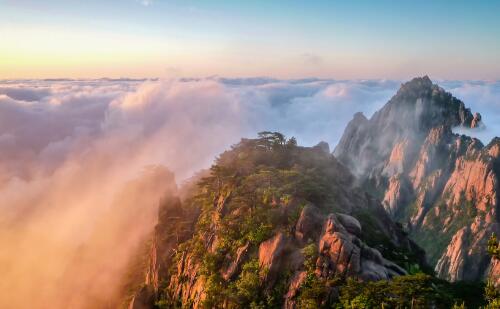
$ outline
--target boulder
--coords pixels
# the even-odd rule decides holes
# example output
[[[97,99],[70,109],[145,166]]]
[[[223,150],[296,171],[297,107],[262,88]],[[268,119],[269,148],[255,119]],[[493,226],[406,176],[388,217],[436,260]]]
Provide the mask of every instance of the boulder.
[[[282,232],[276,233],[276,235],[260,244],[258,256],[259,256],[259,268],[265,270],[265,275],[263,280],[269,284],[275,283],[274,282],[280,269],[281,263],[283,259],[283,254],[287,241],[286,236]]]
[[[379,251],[364,244],[358,236],[361,234],[361,224],[354,218],[350,216],[342,214],[330,214],[325,221],[323,231],[319,241],[319,257],[317,261],[316,274],[322,277],[329,278],[336,276],[350,276],[357,277],[363,280],[377,280],[388,279],[398,275],[402,275],[407,274],[405,270],[393,263],[385,259]]]
[[[317,239],[321,231],[318,227],[322,225],[323,219],[320,214],[318,209],[315,206],[308,204],[302,210],[299,218],[296,224],[295,229],[295,238],[301,242],[304,243],[311,239]]]
[[[351,216],[344,214],[337,214],[337,218],[338,218],[340,222],[348,232],[358,237],[362,236],[361,235],[361,225],[359,221],[355,218]]]

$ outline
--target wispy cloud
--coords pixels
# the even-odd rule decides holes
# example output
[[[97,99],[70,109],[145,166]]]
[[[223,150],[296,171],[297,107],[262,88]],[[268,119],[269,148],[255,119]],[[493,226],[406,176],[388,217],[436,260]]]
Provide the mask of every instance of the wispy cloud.
[[[304,53],[300,55],[300,57],[306,65],[320,66],[320,65],[324,64],[324,60],[323,57],[313,53]]]
[[[147,6],[149,6],[153,4],[154,2],[154,0],[136,0],[139,1],[142,5]]]

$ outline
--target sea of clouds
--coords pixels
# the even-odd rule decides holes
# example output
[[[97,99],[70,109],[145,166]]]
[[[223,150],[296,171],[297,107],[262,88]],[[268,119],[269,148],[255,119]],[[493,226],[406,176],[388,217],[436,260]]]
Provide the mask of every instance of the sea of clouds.
[[[321,79],[281,80],[266,78],[231,79],[214,77],[199,79],[145,80],[42,80],[0,81],[0,263],[6,267],[0,287],[0,306],[42,307],[49,303],[54,307],[86,307],[90,300],[108,299],[118,288],[118,281],[134,251],[153,228],[159,197],[166,188],[161,185],[166,174],[159,172],[151,176],[151,166],[165,166],[175,174],[179,183],[197,171],[208,167],[217,155],[244,137],[255,137],[258,131],[279,131],[290,137],[295,136],[301,145],[313,145],[326,140],[333,149],[354,113],[360,111],[369,117],[397,91],[402,81],[382,80],[327,80]],[[486,125],[485,129],[467,132],[488,143],[492,136],[500,133],[500,82],[472,81],[437,81],[441,86],[463,101],[475,112],[480,112]],[[118,199],[133,181],[140,182],[141,190],[129,190],[126,206],[117,206]],[[88,261],[84,263],[75,256],[86,256]],[[120,246],[120,251],[102,249]],[[74,298],[76,288],[83,296]],[[124,227],[129,233],[124,240]],[[104,240],[95,235],[107,235]],[[83,269],[75,276],[75,269]]]

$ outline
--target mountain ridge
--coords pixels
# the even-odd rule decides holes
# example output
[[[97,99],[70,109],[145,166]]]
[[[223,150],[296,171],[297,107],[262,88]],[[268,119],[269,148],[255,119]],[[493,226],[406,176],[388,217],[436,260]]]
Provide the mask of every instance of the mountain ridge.
[[[334,151],[339,160],[356,172],[360,180],[377,196],[382,199],[385,207],[393,218],[405,224],[410,233],[429,254],[439,276],[449,280],[479,280],[488,277],[490,260],[485,251],[485,245],[490,233],[498,233],[498,183],[499,175],[497,166],[499,159],[498,151],[499,139],[493,139],[486,147],[478,139],[452,133],[452,128],[458,126],[473,128],[482,125],[480,113],[473,114],[462,102],[432,83],[428,77],[414,79],[404,84],[395,96],[380,110],[369,119],[364,120],[358,115],[349,123],[339,144]],[[431,240],[437,236],[437,244]]]

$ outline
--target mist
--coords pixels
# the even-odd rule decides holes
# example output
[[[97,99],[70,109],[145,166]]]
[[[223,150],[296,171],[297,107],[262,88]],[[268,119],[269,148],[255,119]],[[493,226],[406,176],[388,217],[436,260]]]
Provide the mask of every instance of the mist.
[[[230,79],[218,78],[146,80],[43,80],[0,81],[0,262],[5,270],[0,285],[0,307],[33,308],[81,308],[110,305],[119,294],[120,284],[130,260],[154,227],[158,205],[162,196],[176,192],[176,187],[198,170],[210,166],[216,156],[243,137],[253,137],[262,130],[280,131],[288,136],[295,136],[300,144],[310,146],[324,140],[334,147],[354,112],[362,111],[368,118],[399,89],[400,81],[380,80],[362,80],[342,81],[323,79],[281,80],[265,78]],[[500,83],[446,82],[443,87],[461,99],[475,111],[481,112],[486,128],[498,132],[500,120]]]
[[[468,135],[476,138],[486,145],[500,132],[500,81],[445,81],[439,84],[445,89],[464,102],[467,107],[471,108],[472,112],[481,112],[483,125],[474,129],[470,129],[459,127],[453,129],[453,133]]]

